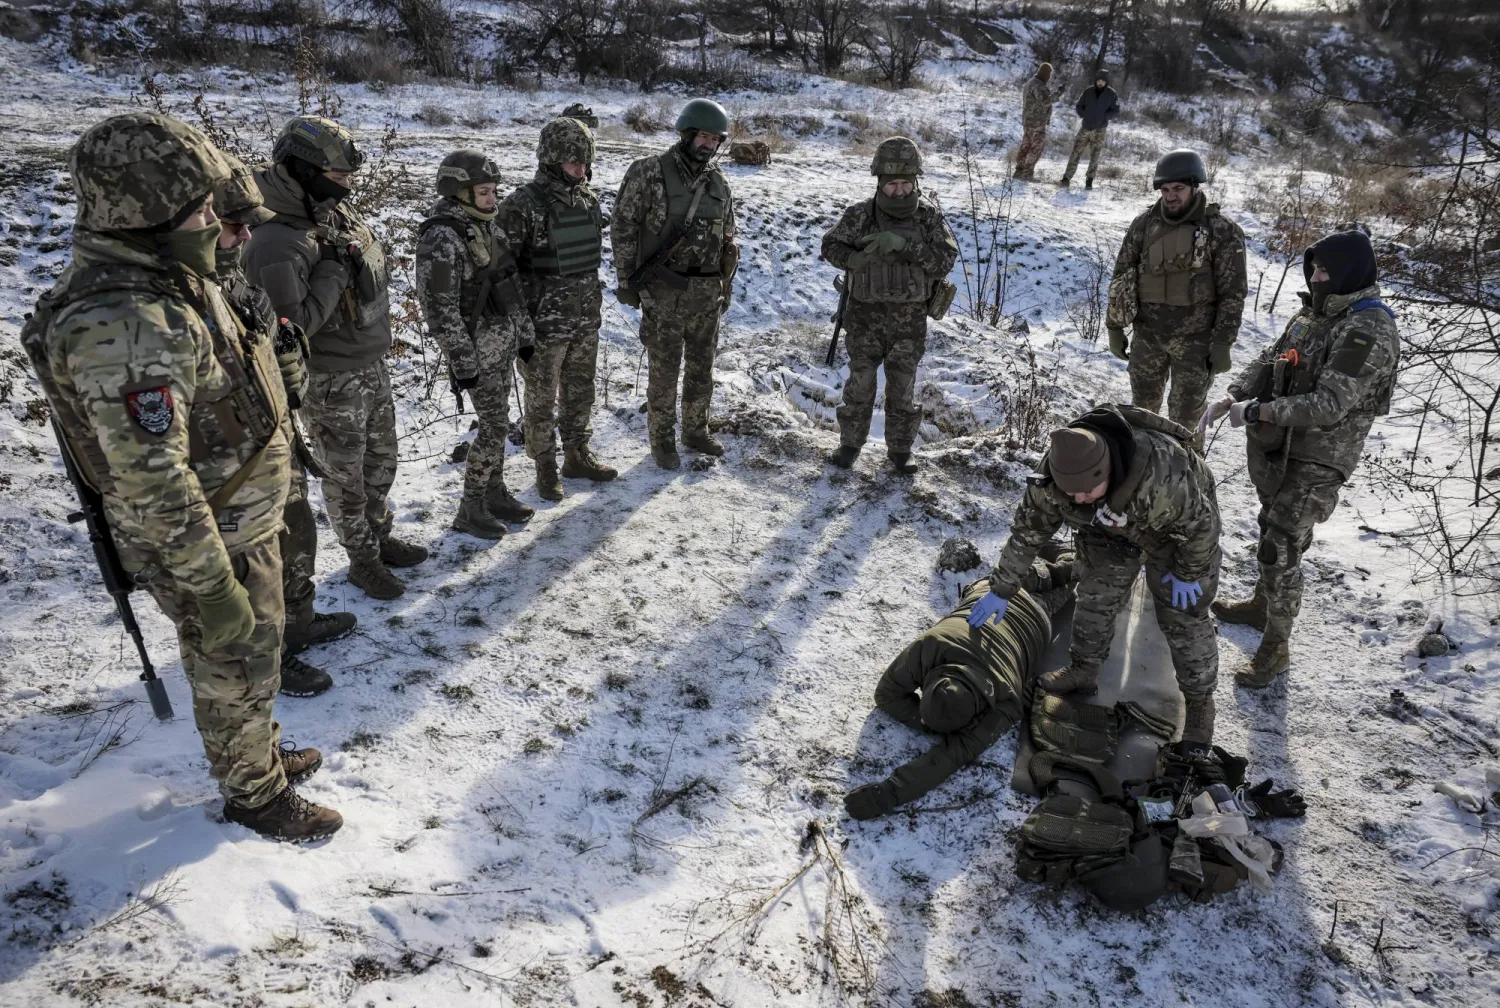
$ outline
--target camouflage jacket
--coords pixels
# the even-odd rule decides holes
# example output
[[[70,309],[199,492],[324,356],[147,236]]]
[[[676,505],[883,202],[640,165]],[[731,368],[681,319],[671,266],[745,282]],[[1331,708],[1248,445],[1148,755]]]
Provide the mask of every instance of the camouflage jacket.
[[[1133,220],[1122,242],[1109,288],[1107,325],[1122,329],[1134,326],[1157,338],[1200,338],[1206,335],[1212,345],[1232,345],[1239,332],[1247,290],[1246,264],[1243,231],[1237,224],[1222,215],[1217,204],[1208,203],[1200,191],[1187,213],[1180,220],[1168,221],[1162,213],[1160,200]],[[1139,297],[1140,272],[1149,247],[1169,231],[1186,222],[1196,223],[1207,237],[1202,268],[1190,277],[1193,305],[1183,306],[1142,302]]]
[[[69,302],[55,315],[43,338],[44,384],[63,425],[83,433],[90,466],[98,469],[105,510],[126,569],[134,574],[155,566],[192,595],[211,593],[233,576],[229,557],[261,544],[279,532],[290,479],[291,444],[287,432],[287,408],[273,349],[264,335],[245,333],[214,283],[185,274],[197,307],[181,297],[162,272],[157,258],[112,236],[75,232],[73,266],[59,281],[60,292],[79,271],[96,266],[125,267],[149,288],[105,290]],[[215,517],[208,500],[258,455],[258,460]]]
[[[249,283],[244,277],[241,247],[217,250],[215,279],[228,304],[237,314],[246,330],[261,333],[275,345],[279,328],[279,317],[264,290]],[[305,394],[307,382],[307,348],[304,335],[303,345],[294,356],[284,355],[277,347],[277,358],[285,390],[298,399]],[[290,413],[287,422],[291,427]]]
[[[1285,447],[1287,458],[1332,466],[1347,478],[1358,464],[1366,438],[1375,418],[1388,412],[1399,360],[1401,338],[1393,317],[1376,303],[1354,310],[1358,302],[1379,300],[1378,285],[1354,293],[1328,297],[1320,313],[1313,309],[1310,296],[1303,292],[1304,306],[1277,341],[1269,346],[1231,382],[1228,392],[1238,400],[1261,398],[1260,422],[1247,429],[1251,441],[1266,451],[1279,452]],[[1285,358],[1294,350],[1297,362]]]
[[[668,218],[668,198],[659,155],[653,155],[635,160],[626,171],[618,193],[610,226],[611,246],[618,284],[625,287],[627,278],[636,269],[644,243],[665,228]],[[723,222],[720,270],[730,263],[731,258],[737,259],[737,252],[732,250],[737,230],[735,206],[731,191]],[[690,164],[674,147],[672,156],[685,177],[695,177],[704,171],[717,174],[728,192],[728,184],[719,168]]]
[[[907,225],[917,233],[915,237],[908,236],[905,248],[897,255],[917,265],[932,279],[944,279],[956,262],[958,254],[956,242],[938,205],[929,197],[924,195],[911,219],[897,222],[906,234]],[[821,257],[840,270],[849,270],[850,255],[861,249],[861,239],[888,228],[872,197],[850,206],[822,239]]]
[[[1022,121],[1024,130],[1031,130],[1048,126],[1052,116],[1054,103],[1061,93],[1061,88],[1055,90],[1051,89],[1038,77],[1032,76],[1025,84],[1022,91],[1023,103]]]
[[[1184,581],[1198,580],[1219,563],[1220,521],[1216,501],[1214,478],[1201,456],[1190,445],[1196,435],[1171,421],[1133,406],[1101,406],[1072,422],[1074,426],[1086,426],[1102,434],[1110,445],[1114,473],[1106,497],[1100,502],[1079,505],[1053,485],[1045,456],[1023,495],[1012,522],[1011,535],[988,578],[994,591],[1005,598],[1015,593],[1037,553],[1062,525],[1134,546],[1158,560]]]
[[[418,296],[427,328],[443,349],[455,378],[466,379],[478,374],[482,365],[499,363],[481,358],[493,357],[497,348],[531,345],[535,342],[507,237],[497,221],[477,220],[466,213],[457,199],[445,196],[429,208],[416,247],[416,275]],[[486,305],[476,314],[480,271],[491,265],[491,254],[497,264]]]
[[[532,182],[517,188],[500,203],[496,223],[502,228],[519,263],[526,287],[530,314],[539,340],[570,338],[582,330],[600,328],[602,306],[602,285],[597,273],[568,276],[549,275],[528,271],[527,265],[534,253],[548,243],[551,205],[588,208],[599,225],[602,245],[604,219],[597,196],[587,182],[567,187],[539,168]]]
[[[874,694],[877,707],[909,727],[922,731],[917,693],[935,672],[961,674],[984,706],[978,718],[960,730],[944,735],[928,752],[905,763],[889,776],[886,788],[891,807],[916,800],[981,755],[1021,718],[1024,687],[1034,664],[1039,660],[1051,639],[1051,618],[1026,590],[1016,591],[1003,618],[974,630],[966,621],[975,602],[990,590],[988,581],[982,578],[967,588],[957,608],[903,649],[883,672]]]
[[[255,228],[243,255],[247,280],[267,292],[278,314],[301,326],[309,338],[313,371],[336,372],[363,368],[386,354],[392,343],[387,267],[383,247],[368,226],[349,208],[330,204],[310,205],[300,187],[280,165],[264,165],[254,175],[267,207],[278,217]],[[357,258],[349,252],[351,245],[359,251]]]

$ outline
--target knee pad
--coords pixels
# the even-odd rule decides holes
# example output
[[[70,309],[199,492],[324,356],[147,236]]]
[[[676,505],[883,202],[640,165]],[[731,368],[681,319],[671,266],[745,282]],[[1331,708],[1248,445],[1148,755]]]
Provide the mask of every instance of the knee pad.
[[[1257,552],[1257,559],[1262,565],[1284,569],[1294,567],[1299,563],[1302,552],[1301,545],[1295,538],[1276,528],[1268,528],[1263,532]]]

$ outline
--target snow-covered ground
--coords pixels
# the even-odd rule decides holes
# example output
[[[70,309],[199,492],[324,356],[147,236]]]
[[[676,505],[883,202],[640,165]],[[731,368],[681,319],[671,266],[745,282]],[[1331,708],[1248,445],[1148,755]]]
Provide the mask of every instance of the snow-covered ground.
[[[816,81],[791,94],[725,96],[735,115],[807,116],[822,122],[766,168],[731,168],[746,259],[721,341],[715,409],[730,451],[719,464],[664,474],[648,459],[633,311],[607,307],[595,446],[622,474],[599,488],[572,480],[562,504],[539,502],[525,456],[513,456],[508,479],[539,515],[493,547],[447,529],[461,481],[445,454],[463,430],[441,388],[428,400],[418,351],[395,359],[405,459],[393,495],[402,533],[433,547],[401,601],[374,603],[346,585],[344,555],[324,526],[319,607],[358,613],[358,634],[306,656],[336,676],[331,693],[276,705],[286,736],[326,753],[305,793],[345,814],[344,830],[316,847],[276,846],[224,821],[198,745],[169,624],[142,598],[137,609],[179,714],[163,725],[144,710],[129,644],[97,582],[86,541],[64,518],[70,499],[15,338],[24,312],[65,262],[70,209],[62,153],[88,123],[129,106],[132,87],[0,38],[0,452],[0,1001],[7,1005],[629,1005],[633,1006],[1179,1004],[1497,1004],[1498,858],[1480,851],[1500,814],[1461,812],[1434,782],[1486,795],[1485,767],[1500,765],[1496,599],[1414,579],[1409,551],[1359,526],[1400,529],[1403,503],[1359,474],[1306,559],[1309,590],[1289,679],[1260,694],[1234,689],[1231,674],[1254,647],[1253,635],[1225,628],[1218,739],[1264,775],[1307,792],[1309,818],[1270,825],[1288,860],[1268,898],[1243,888],[1205,907],[1170,897],[1138,915],[1108,914],[1081,893],[1019,882],[1011,842],[1032,801],[1009,791],[1012,735],[912,811],[858,824],[842,815],[841,794],[916,753],[924,742],[872,711],[872,685],[889,657],[950,604],[963,577],[934,572],[940,541],[961,533],[996,555],[1035,446],[1022,443],[1028,402],[1046,406],[1042,427],[1129,392],[1123,364],[1080,337],[1068,310],[1096,245],[1110,258],[1128,220],[1147,204],[1148,160],[1135,159],[1089,194],[1040,184],[1002,190],[1006,167],[993,145],[977,160],[993,199],[1011,201],[1011,270],[1006,310],[1027,323],[985,327],[962,310],[933,326],[921,382],[930,417],[913,481],[883,473],[878,441],[850,474],[823,465],[840,375],[820,366],[834,297],[817,241],[844,205],[869,195],[868,136],[886,123],[950,138],[966,113],[974,136],[1015,140],[1017,77],[945,77],[937,90],[893,94]],[[667,144],[616,125],[641,96],[617,91],[512,93],[413,86],[341,89],[345,117],[373,144],[386,124],[398,126],[397,157],[425,180],[444,151],[469,144],[492,151],[516,183],[529,175],[537,126],[577,98],[605,119],[595,185],[611,195],[630,159]],[[1237,435],[1225,429],[1209,446],[1226,523],[1226,592],[1250,583],[1255,509]],[[296,111],[290,85],[212,72],[208,97],[234,110],[249,134]],[[1213,196],[1256,238],[1246,196],[1274,170],[1241,157],[1221,171]],[[931,155],[925,181],[958,223],[969,187],[958,152]],[[1278,333],[1287,316],[1247,312],[1237,362]],[[427,105],[492,114],[489,125],[431,127],[413,116]],[[1119,130],[1119,148],[1157,153],[1182,140],[1134,123]],[[1415,639],[1437,619],[1458,646],[1452,656],[1418,660]],[[1061,111],[1040,174],[1054,179],[1069,128]],[[1378,424],[1372,448],[1410,444],[1408,421]],[[420,211],[411,201],[380,212],[393,237]],[[1250,278],[1272,267],[1253,249]]]

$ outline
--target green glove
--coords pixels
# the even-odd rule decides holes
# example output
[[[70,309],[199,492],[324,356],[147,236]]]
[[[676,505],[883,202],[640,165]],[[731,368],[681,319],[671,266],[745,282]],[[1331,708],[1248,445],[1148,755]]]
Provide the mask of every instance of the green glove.
[[[225,586],[207,595],[197,596],[197,602],[202,632],[201,647],[205,653],[216,653],[231,644],[248,640],[255,630],[256,622],[246,589],[232,576]]]
[[[1209,370],[1214,374],[1220,374],[1230,370],[1232,366],[1230,353],[1231,344],[1226,343],[1220,344],[1216,343],[1210,347],[1208,362]]]
[[[858,269],[875,257],[867,251],[857,251],[850,253],[847,268],[850,270]]]
[[[1124,330],[1119,328],[1108,328],[1108,334],[1110,351],[1113,355],[1122,360],[1128,360],[1128,341]]]
[[[889,780],[858,787],[847,793],[844,800],[846,811],[852,818],[859,820],[867,820],[876,818],[889,812],[896,806]]]
[[[866,237],[863,241],[864,251],[879,255],[885,255],[900,252],[906,247],[906,239],[901,235],[888,231],[883,231]]]
[[[641,304],[639,293],[633,290],[620,288],[615,291],[616,299],[622,304],[636,308],[640,308]]]

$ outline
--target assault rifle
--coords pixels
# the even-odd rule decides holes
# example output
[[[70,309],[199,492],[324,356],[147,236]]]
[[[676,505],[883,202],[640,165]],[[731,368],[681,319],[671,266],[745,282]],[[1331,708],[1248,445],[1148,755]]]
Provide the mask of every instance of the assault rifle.
[[[693,221],[688,221],[665,241],[627,277],[627,285],[630,290],[641,291],[656,279],[661,279],[676,290],[685,290],[688,286],[688,280],[665,266],[667,262],[693,232],[694,228]]]
[[[161,720],[171,720],[174,712],[163,681],[157,677],[129,600],[130,594],[138,585],[124,569],[110,531],[104,517],[102,496],[87,484],[81,475],[62,430],[54,416],[52,420],[53,431],[60,447],[67,475],[74,486],[80,502],[80,510],[67,515],[69,523],[85,522],[98,567],[106,589],[114,600],[125,629],[136,647],[143,669],[140,676],[155,716]]]
[[[831,368],[835,365],[838,343],[849,296],[849,290],[848,273],[834,279],[834,285],[840,294],[838,306],[836,311],[831,320],[834,326],[832,338],[825,356],[825,365]]]

